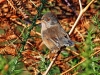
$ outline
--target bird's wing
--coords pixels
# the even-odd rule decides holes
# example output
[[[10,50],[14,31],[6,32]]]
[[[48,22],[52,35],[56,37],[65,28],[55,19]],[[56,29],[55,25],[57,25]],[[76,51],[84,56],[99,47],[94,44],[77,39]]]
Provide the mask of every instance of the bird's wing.
[[[74,43],[72,40],[71,41],[69,36],[64,29],[60,26],[59,25],[61,33],[59,34],[62,34],[62,37],[60,37],[60,41],[62,42],[64,46],[69,46],[67,45],[72,46]]]
[[[59,39],[57,38],[50,38],[48,39],[52,42],[59,48],[61,47],[60,44]]]

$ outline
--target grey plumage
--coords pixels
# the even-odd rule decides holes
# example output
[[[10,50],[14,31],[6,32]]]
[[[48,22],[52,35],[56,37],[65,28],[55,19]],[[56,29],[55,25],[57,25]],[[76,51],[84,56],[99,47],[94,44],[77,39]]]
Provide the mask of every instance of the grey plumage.
[[[66,46],[72,46],[73,44],[74,43],[70,40],[69,36],[61,26],[58,20],[57,21],[57,17],[52,13],[51,12],[47,13],[43,15],[41,25],[42,25],[41,32],[42,39],[44,43],[48,48],[54,52],[55,52],[59,51],[61,47]]]

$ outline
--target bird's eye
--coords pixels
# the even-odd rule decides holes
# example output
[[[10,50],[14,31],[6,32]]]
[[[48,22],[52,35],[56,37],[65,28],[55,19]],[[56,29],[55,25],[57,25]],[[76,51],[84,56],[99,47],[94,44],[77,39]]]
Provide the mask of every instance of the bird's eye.
[[[46,17],[41,18],[46,21],[50,21],[50,18]]]

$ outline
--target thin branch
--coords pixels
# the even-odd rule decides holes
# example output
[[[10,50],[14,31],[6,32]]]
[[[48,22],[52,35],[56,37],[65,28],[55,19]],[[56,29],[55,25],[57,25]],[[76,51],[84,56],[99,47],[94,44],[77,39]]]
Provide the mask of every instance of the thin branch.
[[[43,75],[47,75],[53,64],[57,58],[61,51],[61,48],[55,55],[53,59],[49,65],[47,69]]]
[[[79,0],[80,10],[81,12],[82,10],[82,5],[81,0]]]
[[[10,20],[19,25],[24,27],[25,29],[27,25],[24,24],[20,22],[15,19],[10,18]]]
[[[47,75],[47,74],[51,68],[53,64],[57,58],[58,54],[57,53],[49,65],[47,69],[43,75]]]
[[[100,51],[100,50],[97,51],[91,54],[91,57],[99,53]]]
[[[74,72],[76,73],[72,74],[73,75],[78,75],[79,72]]]
[[[66,4],[67,2],[68,7],[70,7],[77,16],[77,13],[76,13],[74,8],[70,3],[68,0],[65,0]]]
[[[31,3],[36,7],[37,7],[35,4],[32,0],[30,0]]]
[[[75,29],[78,34],[79,34],[82,39],[83,42],[85,40],[83,36],[78,30],[77,28]]]
[[[24,26],[23,30],[22,30],[20,35],[13,41],[8,45],[15,43],[13,42],[16,42],[19,38],[20,37],[21,37],[24,32],[25,28]]]
[[[7,1],[14,10],[16,11],[16,10],[9,0],[7,0]]]
[[[69,33],[69,35],[73,32],[76,26],[82,15],[89,7],[95,0],[92,0],[84,9],[80,10],[79,16],[78,17],[75,22],[72,28]],[[80,6],[81,6],[81,5],[80,4]]]
[[[80,12],[80,13],[74,24],[69,33],[70,36],[71,34],[75,28],[78,22],[82,15],[82,12]]]
[[[95,0],[92,0],[83,10],[83,14],[89,7]]]
[[[64,75],[68,72],[72,70],[72,69],[76,67],[85,61],[87,60],[83,57],[81,57],[82,59],[79,63],[74,66],[66,71],[60,74],[60,75]]]
[[[63,75],[70,71],[85,61],[86,59],[78,54],[77,52],[73,51],[68,48],[66,48],[66,50],[71,52],[72,54],[81,58],[82,60],[77,64],[71,68],[60,74],[61,75]]]

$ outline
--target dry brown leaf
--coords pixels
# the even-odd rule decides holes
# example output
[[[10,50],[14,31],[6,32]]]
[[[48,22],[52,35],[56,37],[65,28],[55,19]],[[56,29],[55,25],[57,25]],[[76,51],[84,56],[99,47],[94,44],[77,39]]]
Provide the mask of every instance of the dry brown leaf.
[[[23,58],[24,56],[23,61],[27,68],[28,67],[32,65],[34,65],[34,67],[38,64],[36,63],[40,61],[40,57],[39,53],[31,50],[27,50],[23,52],[22,51]]]
[[[0,46],[0,54],[5,54],[12,55],[16,55],[16,51],[15,47],[11,46]]]
[[[10,40],[18,38],[17,37],[17,36],[13,34],[14,35],[10,35],[6,37],[6,40]]]
[[[0,0],[0,3],[2,3],[6,1],[7,0]]]

